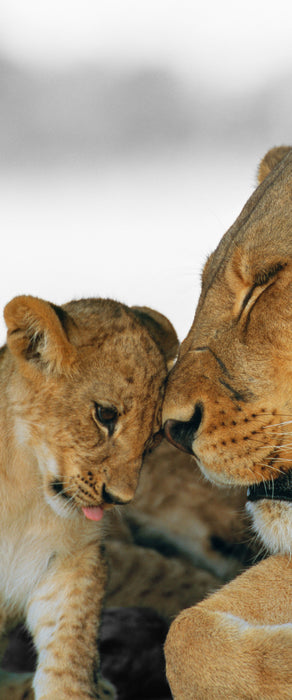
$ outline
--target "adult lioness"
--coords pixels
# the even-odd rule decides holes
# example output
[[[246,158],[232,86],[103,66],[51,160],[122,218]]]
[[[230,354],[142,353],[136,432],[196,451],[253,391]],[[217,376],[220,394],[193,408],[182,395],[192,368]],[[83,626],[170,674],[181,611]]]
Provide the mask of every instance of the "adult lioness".
[[[169,440],[179,447],[195,455],[205,475],[219,484],[249,485],[248,508],[253,517],[255,528],[267,548],[274,554],[232,582],[206,601],[183,612],[172,625],[166,646],[167,673],[175,700],[209,700],[223,698],[253,698],[283,700],[292,698],[292,430],[292,366],[291,357],[292,335],[292,149],[280,148],[269,152],[260,166],[259,176],[263,181],[205,265],[202,281],[202,291],[193,325],[181,348],[177,364],[170,376],[164,408],[165,431]]]
[[[1,508],[0,519],[0,619],[1,635],[18,621],[25,619],[37,647],[38,663],[33,685],[36,700],[107,698],[112,697],[108,684],[97,681],[98,665],[96,642],[106,577],[102,543],[102,524],[113,505],[127,503],[134,497],[143,455],[160,426],[161,404],[168,362],[173,360],[177,347],[176,333],[164,316],[148,309],[129,308],[111,300],[91,299],[72,302],[60,307],[30,296],[21,296],[11,301],[5,308],[5,318],[8,329],[7,344],[0,352],[0,434],[1,438],[0,479]],[[0,688],[1,698],[7,698],[7,691]]]

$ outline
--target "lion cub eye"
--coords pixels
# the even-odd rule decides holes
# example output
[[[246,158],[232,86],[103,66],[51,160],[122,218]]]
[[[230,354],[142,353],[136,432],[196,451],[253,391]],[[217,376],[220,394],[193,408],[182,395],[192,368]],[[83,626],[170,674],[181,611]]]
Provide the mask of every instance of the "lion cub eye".
[[[116,408],[112,406],[108,407],[109,406],[103,406],[100,404],[95,403],[95,412],[96,418],[101,425],[105,426],[108,430],[110,435],[112,435],[118,418],[118,412]]]

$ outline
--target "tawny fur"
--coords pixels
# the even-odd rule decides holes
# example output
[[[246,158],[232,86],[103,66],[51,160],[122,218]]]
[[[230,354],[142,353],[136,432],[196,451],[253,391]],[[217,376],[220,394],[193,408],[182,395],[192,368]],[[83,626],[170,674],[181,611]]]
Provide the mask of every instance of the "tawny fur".
[[[292,384],[291,361],[292,328],[291,305],[292,275],[292,148],[271,149],[259,168],[260,185],[206,264],[203,274],[201,295],[192,328],[181,347],[177,363],[170,375],[164,406],[163,418],[169,439],[194,453],[205,475],[219,485],[246,485],[272,481],[289,474],[292,463]],[[270,700],[289,700],[292,696],[292,502],[267,499],[264,492],[260,499],[248,502],[248,510],[253,519],[255,530],[265,546],[273,555],[240,576],[207,600],[181,613],[171,627],[166,644],[167,673],[175,700],[251,699]]]
[[[10,695],[0,686],[0,698],[33,697],[37,700],[63,700],[113,697],[113,691],[105,681],[97,682],[98,670],[97,638],[107,576],[103,547],[103,524],[114,505],[127,503],[134,497],[144,452],[150,447],[153,436],[160,430],[162,398],[168,363],[173,361],[177,344],[175,331],[165,317],[148,309],[132,309],[111,300],[83,300],[58,307],[36,298],[22,296],[11,301],[4,310],[8,330],[7,345],[0,351],[0,419],[1,459],[0,463],[1,531],[0,620],[2,637],[17,621],[25,620],[37,648],[38,662],[30,695]],[[88,513],[103,516],[99,521],[88,519]]]

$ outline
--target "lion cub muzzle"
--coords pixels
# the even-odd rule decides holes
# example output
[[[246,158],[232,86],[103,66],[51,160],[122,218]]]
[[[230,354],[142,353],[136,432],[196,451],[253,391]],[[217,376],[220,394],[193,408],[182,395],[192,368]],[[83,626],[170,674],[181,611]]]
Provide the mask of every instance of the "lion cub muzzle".
[[[114,491],[109,489],[104,483],[101,490],[101,495],[103,504],[116,505],[126,505],[132,500],[133,494],[124,497],[120,495],[114,493]],[[52,482],[51,487],[55,494],[60,495],[65,501],[70,500],[70,496],[65,489],[63,483],[57,479]]]
[[[57,477],[49,478],[47,485],[47,499],[49,503],[58,514],[66,517],[82,513],[88,518],[92,520],[101,520],[104,511],[110,509],[116,505],[125,505],[129,503],[134,496],[141,466],[141,459],[132,462],[128,468],[132,470],[132,476],[122,483],[120,478],[111,478],[98,469],[91,471],[86,471],[66,479]]]

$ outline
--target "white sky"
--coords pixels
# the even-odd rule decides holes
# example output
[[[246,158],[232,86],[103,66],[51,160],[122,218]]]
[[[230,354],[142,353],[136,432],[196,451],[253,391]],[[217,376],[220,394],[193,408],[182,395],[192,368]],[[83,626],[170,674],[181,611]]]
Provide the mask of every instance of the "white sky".
[[[147,305],[165,314],[172,321],[182,341],[191,325],[200,289],[200,273],[203,265],[254,189],[258,156],[251,152],[240,152],[240,165],[235,156],[222,152],[198,156],[173,154],[166,158],[134,159],[107,169],[96,170],[54,171],[50,173],[0,172],[0,227],[4,250],[0,259],[0,297],[2,306],[19,293],[32,294],[59,304],[74,298],[93,296],[110,297],[131,305]],[[0,315],[0,346],[5,340],[5,328]]]
[[[244,86],[256,85],[266,77],[267,79],[290,66],[292,57],[291,44],[292,13],[290,0],[279,0],[272,2],[264,0],[50,0],[0,0],[0,47],[23,62],[64,64],[72,61],[97,59],[127,64],[137,62],[152,64],[161,63],[173,67],[185,77],[191,80],[194,70],[202,75],[202,79],[215,87],[218,83],[226,88],[240,89]]]
[[[217,154],[207,150],[209,137],[206,132],[201,153],[156,154],[155,158],[118,161],[95,170],[25,172],[21,170],[0,171],[0,222],[2,253],[0,261],[0,306],[19,293],[34,294],[58,303],[82,296],[110,296],[127,303],[152,306],[169,316],[182,339],[188,330],[193,317],[200,286],[200,271],[205,260],[238,213],[255,186],[255,174],[259,159],[264,154],[237,144],[234,152],[227,153],[225,141]],[[61,67],[76,62],[98,61],[101,65],[115,64],[135,69],[139,66],[161,66],[176,71],[183,80],[191,82],[194,75],[215,91],[255,90],[275,77],[289,74],[292,65],[291,16],[291,1],[239,0],[81,0],[0,0],[0,52],[24,65]],[[0,345],[5,339],[4,324],[0,322]]]

